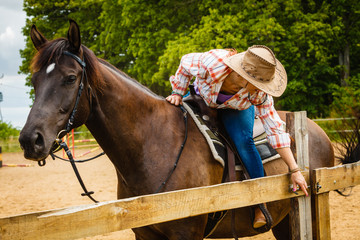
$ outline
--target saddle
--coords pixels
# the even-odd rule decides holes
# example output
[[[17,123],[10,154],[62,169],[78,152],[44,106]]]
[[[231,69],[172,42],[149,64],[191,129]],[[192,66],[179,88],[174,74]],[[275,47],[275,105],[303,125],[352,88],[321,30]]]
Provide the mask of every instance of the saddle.
[[[190,85],[190,94],[183,98],[183,105],[193,119],[208,143],[214,157],[224,168],[222,182],[250,179],[250,178],[232,141],[218,117],[218,111],[207,106],[203,99],[195,93],[195,91],[192,85]],[[255,145],[262,159],[263,163],[279,158],[279,156],[275,150],[271,147],[266,138],[266,134],[260,119],[255,119],[253,134]],[[208,224],[207,224],[204,237],[208,237],[216,228],[217,226],[226,215],[227,211],[221,211],[219,212],[208,214]],[[259,232],[265,232],[271,229],[272,221],[270,214],[261,203],[260,207],[267,219],[267,225],[259,229],[254,229]],[[237,179],[236,175],[236,171],[239,172],[240,179]]]
[[[192,85],[190,85],[190,94],[183,98],[184,106],[185,108],[193,119],[208,143],[214,157],[225,169],[228,155],[228,146],[235,157],[236,171],[242,171],[241,178],[235,180],[241,180],[250,179],[243,165],[240,157],[237,153],[236,148],[218,117],[218,111],[207,106],[203,99],[195,93],[195,91]],[[279,158],[277,151],[273,149],[266,139],[267,136],[262,123],[260,119],[255,118],[254,122],[253,137],[256,148],[257,149],[264,164],[268,162]]]

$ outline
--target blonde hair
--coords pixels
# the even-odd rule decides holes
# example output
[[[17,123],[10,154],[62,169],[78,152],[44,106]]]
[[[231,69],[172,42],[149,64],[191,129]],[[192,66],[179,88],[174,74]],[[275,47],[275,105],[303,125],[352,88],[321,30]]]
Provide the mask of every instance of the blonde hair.
[[[224,50],[230,51],[229,52],[228,57],[232,56],[238,53],[236,49],[234,48],[228,48]]]

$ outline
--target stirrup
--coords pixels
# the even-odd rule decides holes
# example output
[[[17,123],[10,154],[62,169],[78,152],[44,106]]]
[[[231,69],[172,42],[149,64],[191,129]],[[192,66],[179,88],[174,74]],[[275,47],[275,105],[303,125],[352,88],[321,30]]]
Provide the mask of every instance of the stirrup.
[[[253,226],[254,218],[254,210],[252,207],[251,211],[252,215],[251,216],[252,219],[251,224],[254,230],[260,233],[263,233],[268,231],[272,228],[273,220],[270,213],[263,203],[258,205],[257,205],[260,209],[264,215],[266,220],[266,224],[263,226],[258,228],[254,228]]]

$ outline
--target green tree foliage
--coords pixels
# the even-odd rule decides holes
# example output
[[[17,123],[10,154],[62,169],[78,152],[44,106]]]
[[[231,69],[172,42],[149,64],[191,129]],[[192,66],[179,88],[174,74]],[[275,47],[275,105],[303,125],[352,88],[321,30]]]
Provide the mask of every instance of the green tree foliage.
[[[100,25],[101,23],[99,17],[101,13],[102,0],[84,0],[80,1],[64,0],[59,1],[47,0],[42,1],[32,0],[24,0],[24,10],[29,18],[26,21],[26,25],[23,29],[23,33],[26,38],[26,45],[25,49],[19,51],[23,60],[22,64],[20,67],[20,72],[26,74],[30,74],[29,68],[31,63],[31,60],[36,51],[30,39],[30,28],[35,23],[37,27],[49,40],[60,37],[65,37],[69,26],[68,19],[75,19],[81,24],[82,38],[82,43],[88,47],[92,48],[96,45],[97,39],[100,34]],[[31,87],[30,79],[30,75],[27,80],[27,85]],[[33,91],[31,91],[31,97],[33,97]]]
[[[338,91],[337,86],[344,85],[345,79],[360,73],[360,35],[360,2],[355,0],[341,0],[337,1],[323,0],[265,0],[261,1],[249,0],[146,0],[74,0],[70,1],[48,0],[42,1],[24,0],[24,8],[29,18],[23,34],[28,37],[26,48],[20,52],[24,60],[20,70],[24,73],[28,73],[29,64],[34,51],[28,35],[30,26],[34,23],[49,38],[65,36],[68,26],[67,18],[72,18],[79,23],[84,44],[93,50],[98,56],[107,60],[159,94],[165,95],[170,92],[169,78],[177,69],[181,56],[187,53],[205,51],[215,48],[235,48],[240,52],[255,44],[262,44],[270,47],[287,70],[289,83],[286,92],[277,102],[278,107],[288,110],[307,110],[310,117],[329,115],[334,92]]]
[[[100,16],[103,22],[104,30],[100,37],[100,46],[103,52],[102,57],[108,60],[113,64],[128,73],[142,83],[150,87],[156,92],[165,94],[164,89],[158,81],[153,81],[152,76],[157,72],[159,67],[157,63],[160,56],[162,56],[166,48],[166,44],[181,33],[188,32],[190,27],[198,23],[203,15],[207,13],[207,9],[200,10],[201,1],[181,0],[152,0],[148,1],[140,0],[105,0],[103,6],[103,14]]]
[[[331,115],[334,117],[355,117],[360,120],[360,74],[357,75],[349,78],[347,82],[346,86],[340,87],[336,87],[336,91],[334,93],[334,100],[332,104],[332,110]]]
[[[0,140],[6,140],[8,138],[12,136],[14,137],[19,136],[19,130],[15,128],[9,123],[4,122],[0,121]]]

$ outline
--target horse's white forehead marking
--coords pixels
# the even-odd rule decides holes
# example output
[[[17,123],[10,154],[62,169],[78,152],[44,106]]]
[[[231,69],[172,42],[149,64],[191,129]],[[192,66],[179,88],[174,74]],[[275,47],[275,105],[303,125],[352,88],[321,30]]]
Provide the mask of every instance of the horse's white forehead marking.
[[[48,74],[52,71],[53,71],[55,67],[55,63],[50,64],[47,68],[46,71],[47,75]]]

